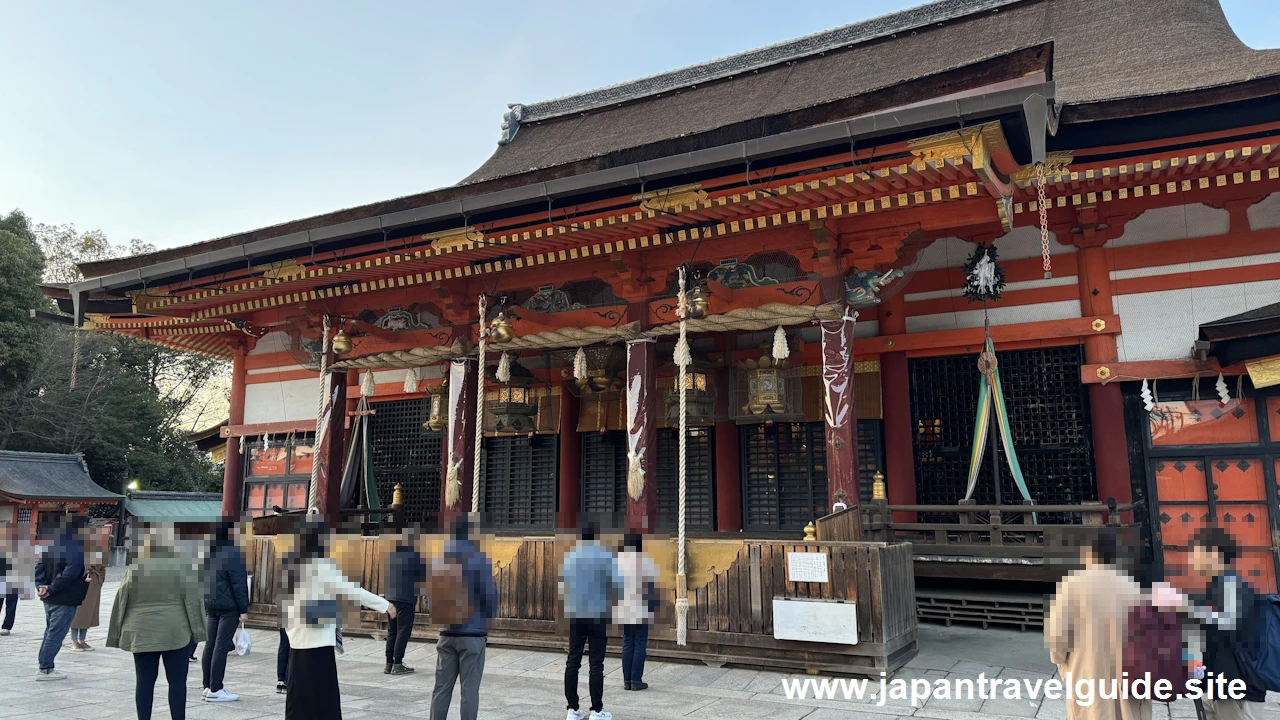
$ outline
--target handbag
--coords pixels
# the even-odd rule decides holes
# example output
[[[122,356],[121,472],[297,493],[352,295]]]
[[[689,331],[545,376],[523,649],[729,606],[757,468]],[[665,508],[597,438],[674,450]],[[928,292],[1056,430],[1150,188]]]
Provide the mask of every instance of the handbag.
[[[331,599],[326,600],[304,601],[304,620],[307,625],[321,625],[337,621],[339,617],[339,605],[337,600]]]

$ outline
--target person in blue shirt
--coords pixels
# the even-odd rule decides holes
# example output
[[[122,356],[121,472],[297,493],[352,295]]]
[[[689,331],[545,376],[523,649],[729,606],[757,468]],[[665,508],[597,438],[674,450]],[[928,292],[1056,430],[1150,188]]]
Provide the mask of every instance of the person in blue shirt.
[[[462,514],[452,524],[452,538],[444,548],[444,561],[460,563],[467,587],[470,615],[463,624],[442,627],[436,649],[437,665],[429,720],[446,720],[455,683],[461,683],[460,713],[463,720],[476,720],[478,713],[478,695],[484,667],[488,627],[497,610],[497,592],[491,561],[479,548],[472,537],[473,526],[470,518]]]
[[[55,659],[66,637],[79,605],[83,602],[89,589],[84,562],[84,544],[81,536],[88,519],[83,516],[72,516],[64,520],[53,544],[45,553],[34,570],[38,597],[43,601],[46,615],[46,629],[38,656],[39,668],[37,681],[63,680],[66,676],[55,671]]]
[[[589,648],[589,688],[591,699],[590,720],[612,720],[612,714],[603,710],[604,660],[607,644],[607,628],[615,600],[620,596],[624,583],[614,554],[597,542],[597,529],[593,523],[585,522],[581,530],[580,540],[565,557],[559,580],[559,588],[569,626],[569,644],[565,675],[565,693],[568,711],[566,720],[583,720],[585,715],[579,708],[578,681],[584,648]]]

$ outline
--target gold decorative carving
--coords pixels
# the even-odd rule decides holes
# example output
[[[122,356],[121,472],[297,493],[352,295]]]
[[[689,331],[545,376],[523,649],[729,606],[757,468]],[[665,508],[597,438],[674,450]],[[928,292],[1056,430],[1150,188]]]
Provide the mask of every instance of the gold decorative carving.
[[[483,242],[485,238],[484,234],[469,226],[467,227],[435,232],[423,235],[423,240],[430,242],[432,249],[441,252],[447,252],[465,249],[468,245]]]
[[[1046,153],[1045,170],[1047,176],[1063,171],[1073,160],[1072,152],[1067,151]],[[1011,176],[1011,182],[1026,182],[1034,180],[1037,175],[1035,165],[1031,164],[1023,168]]]
[[[1280,384],[1280,356],[1273,357],[1250,361],[1246,362],[1246,370],[1256,390]]]
[[[1102,367],[1097,368],[1096,373],[1097,377],[1101,380],[1108,380],[1111,376],[1111,372],[1109,368],[1105,366],[1100,366]]]
[[[942,161],[947,159],[974,158],[974,169],[978,168],[980,158],[985,163],[991,152],[1008,152],[1008,146],[999,122],[990,122],[913,140],[908,143],[910,151],[921,161]]]
[[[685,205],[695,204],[707,199],[707,193],[701,189],[700,184],[696,183],[644,193],[633,197],[634,201],[639,201],[641,209],[652,212],[670,212],[676,210]]]
[[[148,315],[153,308],[167,304],[168,291],[163,289],[150,289],[146,290],[129,291],[124,294],[132,300],[133,306],[133,315]]]
[[[1092,322],[1091,328],[1096,332],[1101,332],[1105,330],[1107,326],[1105,320],[1098,318]]]
[[[254,271],[262,274],[263,278],[286,281],[292,280],[306,275],[306,268],[299,265],[296,260],[287,260],[254,267]]]
[[[854,369],[855,373],[865,373],[880,372],[880,360],[867,360],[865,361],[856,361],[854,364]]]

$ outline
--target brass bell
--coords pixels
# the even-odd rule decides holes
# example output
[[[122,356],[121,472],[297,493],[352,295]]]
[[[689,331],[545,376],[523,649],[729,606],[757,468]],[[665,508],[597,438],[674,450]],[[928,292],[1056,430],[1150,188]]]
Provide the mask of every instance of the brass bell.
[[[709,298],[711,293],[705,287],[703,283],[700,282],[695,284],[687,298],[688,312],[688,316],[693,319],[705,318],[709,310]]]
[[[500,311],[491,324],[489,330],[489,341],[499,345],[510,341],[514,338],[514,330],[504,311]]]
[[[353,346],[350,338],[347,334],[344,329],[339,329],[332,339],[331,344],[332,351],[337,355],[344,355],[351,352]]]

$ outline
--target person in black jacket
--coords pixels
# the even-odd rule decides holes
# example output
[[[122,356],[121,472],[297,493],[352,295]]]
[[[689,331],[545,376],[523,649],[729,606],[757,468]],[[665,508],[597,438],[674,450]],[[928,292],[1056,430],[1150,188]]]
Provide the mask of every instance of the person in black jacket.
[[[54,661],[68,632],[78,607],[83,601],[88,591],[85,573],[82,532],[88,521],[84,516],[73,516],[64,521],[53,546],[48,549],[35,569],[37,594],[44,603],[46,616],[46,630],[39,654],[39,669],[37,680],[43,681],[65,679],[65,675],[56,672]]]
[[[385,674],[402,675],[413,673],[414,669],[405,665],[403,659],[412,631],[418,595],[426,576],[426,566],[417,548],[419,536],[416,530],[410,530],[404,534],[388,558],[387,576],[387,587],[383,597],[396,606],[396,615],[389,619],[385,653],[386,657]]]
[[[1191,540],[1191,566],[1197,574],[1209,580],[1207,604],[1202,606],[1187,602],[1183,610],[1200,623],[1204,631],[1204,665],[1207,675],[1205,685],[1217,678],[1223,678],[1225,682],[1244,681],[1243,699],[1221,698],[1215,685],[1215,699],[1203,701],[1207,720],[1250,720],[1261,717],[1260,710],[1267,693],[1256,675],[1251,658],[1256,651],[1260,635],[1254,590],[1231,568],[1240,553],[1239,545],[1230,534],[1218,527],[1201,528]]]
[[[202,659],[204,698],[206,702],[229,702],[239,700],[238,696],[227,691],[223,686],[228,652],[232,650],[234,634],[238,626],[246,620],[249,604],[247,570],[243,556],[235,541],[237,531],[233,522],[224,521],[217,527],[205,570],[205,607],[207,619],[207,639]]]

